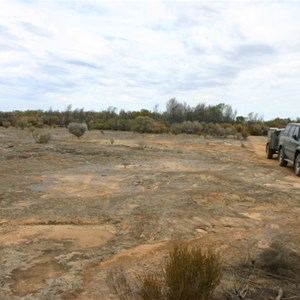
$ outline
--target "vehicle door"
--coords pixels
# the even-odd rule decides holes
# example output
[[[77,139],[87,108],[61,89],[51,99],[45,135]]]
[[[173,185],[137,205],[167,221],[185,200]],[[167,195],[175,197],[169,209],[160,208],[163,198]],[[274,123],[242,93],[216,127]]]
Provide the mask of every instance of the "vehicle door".
[[[287,156],[288,148],[289,148],[288,144],[289,140],[289,135],[291,131],[292,127],[292,125],[290,124],[288,124],[281,135],[280,136],[280,145],[282,145],[282,148],[283,146],[285,156]]]
[[[291,130],[289,132],[288,141],[286,142],[285,153],[288,159],[293,161],[296,149],[299,144],[299,126],[292,126]]]

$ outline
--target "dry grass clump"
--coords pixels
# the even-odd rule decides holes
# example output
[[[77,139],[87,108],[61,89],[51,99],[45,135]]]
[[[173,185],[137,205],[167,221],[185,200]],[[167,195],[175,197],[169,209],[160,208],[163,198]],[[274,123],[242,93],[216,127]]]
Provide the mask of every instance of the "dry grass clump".
[[[147,274],[136,278],[137,284],[130,284],[128,278],[125,274],[122,269],[113,269],[108,275],[108,281],[109,285],[119,299],[125,300],[130,299],[134,299],[134,295],[139,297],[144,300],[207,300],[212,299],[213,294],[220,282],[221,278],[221,264],[219,256],[212,251],[204,250],[198,246],[189,248],[187,243],[181,242],[174,244],[167,256],[163,267],[157,274]]]
[[[296,252],[292,242],[288,241],[284,237],[280,237],[270,244],[270,246],[261,250],[255,249],[256,254],[252,253],[248,253],[238,264],[230,265],[223,267],[223,278],[222,283],[218,288],[218,300],[234,300],[247,299],[251,300],[262,299],[298,299],[300,294],[299,280],[300,268],[300,255]]]
[[[129,282],[127,274],[124,271],[122,267],[114,267],[108,272],[107,277],[107,283],[110,288],[117,297],[121,300],[128,300],[133,299],[134,294],[133,289],[130,283]]]
[[[142,299],[145,300],[161,299],[165,299],[163,293],[163,280],[161,276],[156,274],[148,274],[143,276],[142,275],[139,279],[140,285],[139,293]]]
[[[145,144],[144,140],[139,140],[138,143],[138,149],[143,150],[146,148],[146,142]]]
[[[172,300],[178,299],[183,300],[210,300],[214,291],[219,284],[221,279],[221,265],[219,257],[211,251],[205,250],[198,246],[189,249],[187,244],[180,243],[175,245],[167,257],[164,272],[165,284],[167,288],[167,299]]]
[[[36,143],[43,144],[48,143],[51,139],[51,133],[49,132],[39,132],[33,131],[32,134],[34,139]]]
[[[258,257],[258,263],[261,268],[271,274],[281,276],[288,277],[292,277],[299,276],[300,270],[300,258],[299,254],[289,249],[283,242],[276,241],[271,244],[269,248],[265,249]]]

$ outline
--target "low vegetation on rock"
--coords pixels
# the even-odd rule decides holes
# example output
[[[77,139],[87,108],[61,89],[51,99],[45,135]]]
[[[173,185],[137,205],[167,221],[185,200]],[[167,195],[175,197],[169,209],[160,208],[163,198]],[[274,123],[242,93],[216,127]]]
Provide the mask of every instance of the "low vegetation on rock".
[[[111,288],[119,299],[134,299],[137,293],[143,300],[207,300],[212,299],[213,294],[220,282],[222,273],[221,270],[221,262],[219,256],[210,250],[205,250],[199,246],[195,246],[190,248],[186,242],[175,243],[168,253],[161,271],[159,270],[155,273],[142,275],[137,278],[135,283],[132,283],[126,275],[123,269],[119,268],[112,269],[108,275],[108,282]]]
[[[44,144],[48,143],[51,139],[51,133],[49,132],[41,132],[33,131],[32,134],[34,139],[36,143],[43,144]]]

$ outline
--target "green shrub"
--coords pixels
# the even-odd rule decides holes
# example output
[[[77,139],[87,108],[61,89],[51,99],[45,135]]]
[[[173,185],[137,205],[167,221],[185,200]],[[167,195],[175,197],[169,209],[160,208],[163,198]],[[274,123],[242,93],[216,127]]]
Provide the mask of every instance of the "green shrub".
[[[36,143],[44,144],[49,142],[51,138],[51,134],[48,132],[39,132],[33,131],[33,137]]]
[[[103,122],[99,121],[90,121],[88,124],[88,129],[91,130],[100,130],[105,129],[105,126]]]
[[[143,133],[151,133],[153,128],[155,124],[155,120],[147,116],[146,117],[142,116],[138,116],[140,117],[136,117],[132,123],[132,130],[136,132]]]
[[[201,134],[203,128],[201,124],[197,121],[192,122],[190,121],[184,121],[183,123],[179,124],[178,123],[179,127],[177,127],[177,129],[178,131],[180,127],[180,133],[193,134]],[[175,130],[176,132],[176,129]]]
[[[242,124],[241,124],[237,124],[236,123],[235,128],[237,132],[241,132],[246,129],[245,128]]]
[[[80,137],[84,135],[87,129],[87,125],[84,123],[79,123],[73,122],[69,124],[68,127],[69,132],[74,135],[79,139]]]

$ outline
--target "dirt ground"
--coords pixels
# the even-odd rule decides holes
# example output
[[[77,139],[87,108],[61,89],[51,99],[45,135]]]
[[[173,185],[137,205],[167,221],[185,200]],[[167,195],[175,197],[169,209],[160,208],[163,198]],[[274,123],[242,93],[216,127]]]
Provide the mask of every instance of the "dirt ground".
[[[300,264],[300,179],[294,175],[292,165],[285,168],[279,167],[276,159],[267,160],[264,151],[266,137],[250,137],[245,142],[234,139],[218,139],[189,135],[143,135],[129,132],[91,131],[78,140],[63,129],[52,129],[52,140],[47,144],[36,144],[28,130],[0,128],[0,299],[117,299],[107,285],[107,273],[113,266],[122,266],[129,276],[153,272],[159,268],[173,240],[180,238],[194,244],[212,248],[220,254],[224,267],[224,277],[216,298],[225,299],[224,289],[228,289],[227,299],[233,299],[246,285],[250,292],[242,299],[276,299],[280,286],[284,292],[285,299],[300,299],[299,277],[281,273],[276,269],[277,274],[265,272],[271,257],[280,262],[285,258],[283,265],[295,275]]]

